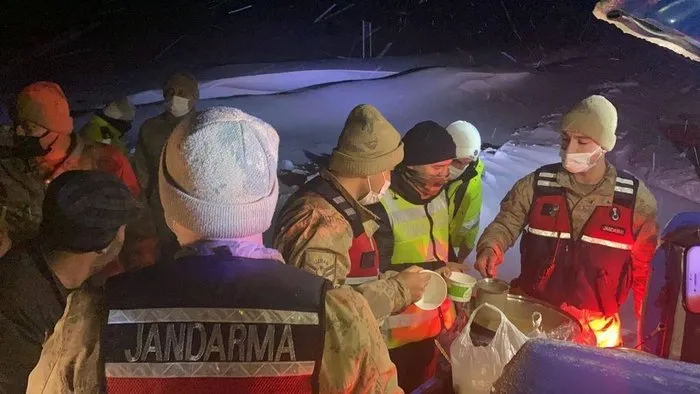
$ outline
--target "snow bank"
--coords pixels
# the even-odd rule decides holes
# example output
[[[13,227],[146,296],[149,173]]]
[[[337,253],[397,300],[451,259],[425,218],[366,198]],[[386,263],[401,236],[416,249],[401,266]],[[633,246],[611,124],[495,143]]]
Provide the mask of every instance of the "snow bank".
[[[259,95],[272,94],[291,91],[303,88],[325,84],[338,82],[377,79],[397,74],[393,71],[349,70],[333,70],[310,70],[242,76],[220,79],[200,83],[200,98],[204,100],[208,99],[248,95]],[[163,102],[162,89],[145,91],[128,96],[135,105],[140,105]]]

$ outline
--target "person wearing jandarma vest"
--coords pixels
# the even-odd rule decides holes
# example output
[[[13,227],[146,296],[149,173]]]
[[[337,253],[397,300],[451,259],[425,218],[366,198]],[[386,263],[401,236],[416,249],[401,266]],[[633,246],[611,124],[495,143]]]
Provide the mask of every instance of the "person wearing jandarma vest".
[[[429,276],[415,267],[397,274],[393,272],[382,275],[379,269],[379,251],[373,236],[378,226],[377,217],[365,207],[377,203],[388,189],[391,181],[391,171],[403,158],[403,144],[399,133],[375,107],[363,103],[351,111],[330,158],[329,168],[322,168],[319,175],[308,182],[290,198],[279,214],[274,244],[288,263],[328,279],[336,286],[351,285],[365,297],[378,320],[383,320],[391,314],[399,312],[421,297]]]
[[[326,279],[285,264],[279,251],[262,246],[262,233],[269,228],[278,198],[277,166],[279,137],[270,124],[234,108],[214,107],[177,126],[164,147],[160,162],[159,187],[166,220],[182,247],[171,264],[160,264],[112,278],[107,282],[105,298],[107,320],[98,341],[81,345],[100,354],[104,364],[91,366],[105,374],[107,393],[173,392],[242,393],[337,393],[360,392],[399,393],[395,368],[390,360],[374,316],[362,295],[347,287],[334,289]],[[89,375],[95,373],[76,360],[74,367]]]
[[[448,181],[449,167],[456,155],[455,143],[445,128],[432,121],[417,123],[402,139],[404,146],[404,160],[393,172],[391,186],[379,203],[370,208],[380,219],[380,227],[375,236],[380,249],[380,271],[400,271],[410,267],[434,270],[448,277],[451,269],[463,270],[462,265],[449,263],[449,213],[445,187]],[[399,384],[405,391],[410,392],[431,377],[436,372],[437,350],[433,340],[439,333],[452,327],[455,319],[455,309],[451,299],[446,299],[436,310],[424,311],[413,304],[399,314],[391,316],[384,321],[382,327],[392,360],[397,365]]]
[[[560,307],[574,315],[596,335],[598,347],[612,347],[622,344],[619,310],[631,290],[634,296],[634,307],[637,318],[641,316],[642,305],[646,294],[649,275],[649,265],[657,244],[656,201],[644,183],[631,174],[617,169],[605,159],[605,154],[615,147],[618,118],[616,108],[605,97],[594,95],[578,103],[561,121],[562,162],[542,167],[518,181],[501,202],[501,210],[479,239],[475,267],[483,276],[495,277],[504,254],[521,234],[521,274],[512,283],[513,289]]]

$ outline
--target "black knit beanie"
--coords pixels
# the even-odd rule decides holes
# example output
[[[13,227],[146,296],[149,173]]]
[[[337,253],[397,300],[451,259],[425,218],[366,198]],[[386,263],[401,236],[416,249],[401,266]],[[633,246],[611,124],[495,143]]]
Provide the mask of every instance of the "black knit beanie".
[[[88,171],[69,171],[62,174],[49,184],[44,198],[42,222],[40,226],[40,239],[47,241],[54,249],[78,252],[98,251],[107,247],[114,239],[120,227],[130,223],[138,218],[142,207],[134,198],[126,185],[118,177],[104,171],[92,170]]]
[[[452,138],[446,129],[433,121],[424,121],[417,124],[406,133],[402,140],[404,144],[404,159],[401,165],[410,166],[430,164],[452,159],[456,158],[456,146]]]

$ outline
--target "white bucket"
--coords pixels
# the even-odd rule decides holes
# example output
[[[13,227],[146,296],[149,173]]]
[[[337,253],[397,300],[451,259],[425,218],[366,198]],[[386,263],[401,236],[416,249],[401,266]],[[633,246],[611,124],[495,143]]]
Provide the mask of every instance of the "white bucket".
[[[433,310],[439,307],[447,297],[447,284],[440,274],[429,270],[424,270],[420,272],[430,274],[430,279],[421,298],[414,304],[419,308],[425,310]]]

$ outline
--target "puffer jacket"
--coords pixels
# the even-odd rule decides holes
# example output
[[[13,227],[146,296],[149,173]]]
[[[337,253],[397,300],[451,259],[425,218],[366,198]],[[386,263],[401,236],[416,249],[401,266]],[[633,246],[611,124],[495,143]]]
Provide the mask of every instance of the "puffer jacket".
[[[527,224],[529,212],[533,201],[535,171],[516,182],[501,203],[501,209],[495,219],[484,231],[477,244],[477,258],[490,248],[500,257],[514,244]],[[632,228],[636,241],[632,248],[632,287],[635,303],[635,310],[639,316],[646,292],[649,275],[649,266],[657,245],[658,226],[656,220],[657,207],[656,200],[644,183],[640,181],[635,204]],[[611,206],[618,170],[608,162],[607,169],[603,180],[597,185],[586,185],[578,184],[571,173],[563,170],[556,175],[556,182],[562,186],[566,192],[568,206],[571,213],[572,237],[577,239],[597,206]]]
[[[284,211],[280,212],[276,228],[280,230],[275,234],[274,245],[282,254],[287,263],[328,279],[337,287],[342,285],[350,269],[350,261],[349,250],[353,241],[353,232],[350,223],[323,197],[315,193],[306,193],[296,200],[289,203]],[[393,313],[401,311],[411,303],[409,290],[394,277],[395,271],[384,275],[381,279],[354,286],[367,300],[376,318],[381,321]],[[346,193],[335,177],[328,170],[322,170],[320,176],[332,182],[345,198],[361,216],[366,233],[372,237],[378,227],[373,214]]]
[[[140,198],[141,190],[128,159],[114,147],[85,140],[74,134],[74,142],[68,158],[58,167],[48,174],[41,170],[36,161],[11,158],[0,160],[0,203],[6,211],[6,220],[10,238],[15,244],[32,239],[37,235],[42,217],[42,207],[46,186],[54,179],[64,172],[72,170],[103,170],[115,175],[125,183],[135,197]],[[125,242],[122,263],[127,266],[140,266],[152,264],[155,258],[156,241],[154,228],[148,211],[144,210],[142,217],[127,228],[127,238]],[[114,269],[119,270],[117,265]]]
[[[163,210],[160,200],[158,186],[158,174],[160,154],[168,138],[177,125],[194,117],[197,114],[193,111],[181,118],[177,118],[166,112],[145,121],[141,127],[136,147],[132,161],[133,167],[144,196],[145,201],[147,201],[160,245],[161,251],[169,260],[179,247],[176,239],[165,222]]]
[[[320,393],[403,393],[397,384],[396,369],[391,361],[382,336],[367,303],[361,295],[348,287],[329,290],[326,295],[325,338],[322,365],[319,376]],[[105,308],[102,302],[102,295],[99,289],[83,288],[72,293],[69,297],[67,307],[52,336],[45,342],[39,362],[29,376],[27,394],[49,393],[53,394],[74,393],[94,394],[102,391],[104,376],[104,366],[100,361],[100,338],[102,324],[105,318]],[[257,258],[269,258],[271,252],[278,253],[271,249],[239,247],[236,254],[242,257]]]

